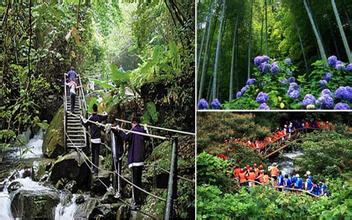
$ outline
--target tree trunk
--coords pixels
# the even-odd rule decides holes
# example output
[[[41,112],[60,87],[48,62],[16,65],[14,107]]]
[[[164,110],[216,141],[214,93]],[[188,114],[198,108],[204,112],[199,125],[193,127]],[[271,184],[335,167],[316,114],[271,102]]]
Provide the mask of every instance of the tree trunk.
[[[312,12],[310,6],[308,4],[307,0],[303,0],[304,5],[308,15],[311,25],[317,41],[318,45],[318,47],[321,57],[325,63],[327,63],[327,59],[323,44],[318,28],[314,20]]]
[[[237,14],[235,21],[234,35],[233,40],[232,52],[231,69],[230,75],[229,90],[229,101],[231,101],[233,97],[233,87],[234,69],[234,65],[235,59],[234,59],[236,51],[235,52],[236,46],[236,36],[237,32],[238,24],[239,15]]]
[[[207,64],[209,57],[208,55],[209,51],[210,43],[209,45],[211,29],[213,13],[213,12],[214,7],[211,11],[211,14],[207,15],[209,16],[209,22],[207,34],[206,39],[204,56],[202,66],[202,70],[200,73],[198,68],[198,75],[201,75],[200,85],[199,88],[198,99],[201,99],[203,94],[204,84],[205,79],[206,75],[206,70]],[[216,6],[216,0],[213,3],[212,8],[215,4]],[[215,32],[215,29],[214,30]]]
[[[342,26],[342,24],[339,15],[336,5],[335,0],[331,0],[332,7],[334,12],[335,16],[339,29],[343,42],[346,52],[349,62],[350,63],[352,63],[352,56],[348,43],[344,30]]]
[[[250,13],[250,23],[249,27],[250,31],[249,35],[248,52],[248,64],[247,68],[248,66],[247,73],[247,79],[251,78],[250,77],[251,65],[251,48],[252,44],[251,46],[252,40],[252,28],[253,12],[253,0],[251,0]]]
[[[220,21],[219,33],[217,42],[216,53],[215,59],[213,76],[212,91],[212,99],[215,99],[216,97],[217,88],[217,83],[218,65],[219,59],[221,46],[221,42],[223,29],[223,23],[225,15],[226,1],[227,0],[223,0],[223,5],[221,14]]]
[[[307,74],[309,71],[309,70],[306,57],[303,44],[303,41],[301,37],[299,28],[296,22],[294,22],[295,24],[296,29],[299,40],[302,53],[305,65],[306,71]]]
[[[268,22],[267,16],[268,12],[267,14],[267,0],[265,0],[265,54],[269,56],[268,49],[268,24],[267,20]]]

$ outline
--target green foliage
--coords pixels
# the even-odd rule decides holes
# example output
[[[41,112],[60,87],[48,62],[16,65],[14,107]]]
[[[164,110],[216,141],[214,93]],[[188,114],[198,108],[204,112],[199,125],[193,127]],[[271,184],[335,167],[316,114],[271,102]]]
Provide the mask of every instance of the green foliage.
[[[148,102],[146,105],[142,120],[144,122],[142,123],[151,124],[155,124],[158,120],[158,112],[157,112],[155,104],[152,102]]]
[[[352,168],[352,141],[350,137],[346,137],[345,135],[330,131],[331,132],[315,132],[307,134],[304,138],[303,143],[299,145],[304,150],[304,154],[301,159],[297,161],[298,166],[310,171],[314,174],[319,174],[320,177],[330,177],[335,178],[339,176],[343,173],[350,171]]]

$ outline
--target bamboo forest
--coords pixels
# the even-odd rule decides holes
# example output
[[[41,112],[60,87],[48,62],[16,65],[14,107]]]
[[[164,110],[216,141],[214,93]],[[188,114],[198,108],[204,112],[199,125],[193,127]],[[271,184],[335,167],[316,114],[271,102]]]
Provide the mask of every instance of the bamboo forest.
[[[352,0],[301,0],[297,1],[285,0],[200,0],[198,4],[197,19],[197,56],[196,60],[197,78],[197,95],[198,109],[252,109],[267,110],[271,109],[342,110],[349,110],[352,106],[352,55],[351,51],[352,41]]]
[[[185,0],[120,1],[110,0],[102,1],[94,0],[5,0],[0,3],[1,26],[0,43],[0,92],[0,219],[63,219],[195,219],[194,203],[195,197],[195,129],[194,96],[195,2]]]

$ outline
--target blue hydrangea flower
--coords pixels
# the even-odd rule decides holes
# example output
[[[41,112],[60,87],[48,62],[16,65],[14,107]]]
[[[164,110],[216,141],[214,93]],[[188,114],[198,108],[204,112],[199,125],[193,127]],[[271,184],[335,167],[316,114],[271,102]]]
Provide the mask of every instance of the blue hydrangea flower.
[[[271,70],[272,74],[275,74],[279,72],[279,67],[275,61],[271,66]]]
[[[341,61],[337,61],[335,67],[337,70],[344,70],[345,68],[345,66],[343,62]]]
[[[348,100],[348,101],[352,102],[352,87],[348,86],[344,87],[342,86],[338,88],[335,92],[335,94],[336,98]]]
[[[267,94],[263,92],[261,92],[257,95],[256,102],[260,103],[264,103],[267,102],[268,98],[269,98]]]
[[[292,65],[292,60],[290,58],[286,58],[284,61],[284,63],[288,66]]]
[[[285,78],[279,81],[281,82],[279,83],[283,84],[287,84],[288,82],[289,81]]]
[[[334,101],[332,97],[328,95],[322,95],[319,99],[319,101],[321,105],[321,109],[332,109],[334,106]]]
[[[290,86],[287,93],[290,98],[297,99],[300,95],[300,89],[297,83],[290,83]]]
[[[329,72],[325,73],[325,75],[323,77],[323,79],[327,81],[328,83],[332,78],[332,74]]]
[[[328,59],[328,64],[333,67],[337,66],[336,65],[337,59],[337,57],[333,55],[334,56],[330,56]]]
[[[236,94],[236,98],[240,98],[243,94],[242,95],[241,91],[238,91]]]
[[[267,55],[263,55],[261,59],[262,59],[262,62],[267,62],[268,63],[270,59]]]
[[[270,107],[265,103],[261,103],[258,109],[261,110],[270,110]]]
[[[347,65],[346,70],[350,72],[352,72],[352,63],[351,63]]]
[[[242,95],[248,90],[249,86],[247,85],[243,87],[240,91],[242,94]]]
[[[256,83],[256,79],[252,78],[254,79],[248,79],[246,83],[246,85],[251,85]]]
[[[261,64],[260,63],[259,69],[261,73],[268,73],[270,71],[271,67],[271,65],[266,62],[265,62]]]
[[[327,81],[325,80],[320,80],[319,83],[322,88],[326,88],[327,84]]]
[[[220,109],[221,108],[221,104],[218,99],[214,99],[211,104],[213,110],[214,109]]]
[[[307,106],[313,104],[313,106],[316,102],[316,99],[313,95],[309,94],[306,94],[302,102],[300,103],[304,106]]]
[[[336,104],[334,109],[337,110],[350,110],[350,106],[348,104],[340,102],[341,103],[338,103]]]
[[[198,103],[198,108],[202,110],[204,109],[208,109],[209,107],[208,102],[204,99],[200,99]]]
[[[262,63],[262,56],[258,56],[254,58],[254,63],[257,67],[258,66]]]
[[[289,77],[288,80],[290,83],[294,83],[296,81],[295,77]]]
[[[327,95],[332,96],[332,92],[328,89],[323,89],[321,93],[321,95]]]

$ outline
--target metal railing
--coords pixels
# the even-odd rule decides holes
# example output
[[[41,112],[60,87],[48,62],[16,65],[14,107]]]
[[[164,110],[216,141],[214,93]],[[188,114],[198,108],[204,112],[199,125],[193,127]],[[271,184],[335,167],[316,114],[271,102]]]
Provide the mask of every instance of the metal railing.
[[[66,81],[67,81],[66,77],[66,73],[64,73],[64,123],[63,121],[64,125],[64,134],[68,133],[67,132],[67,90]],[[64,137],[64,144],[65,152],[67,152],[67,140],[65,135]]]

